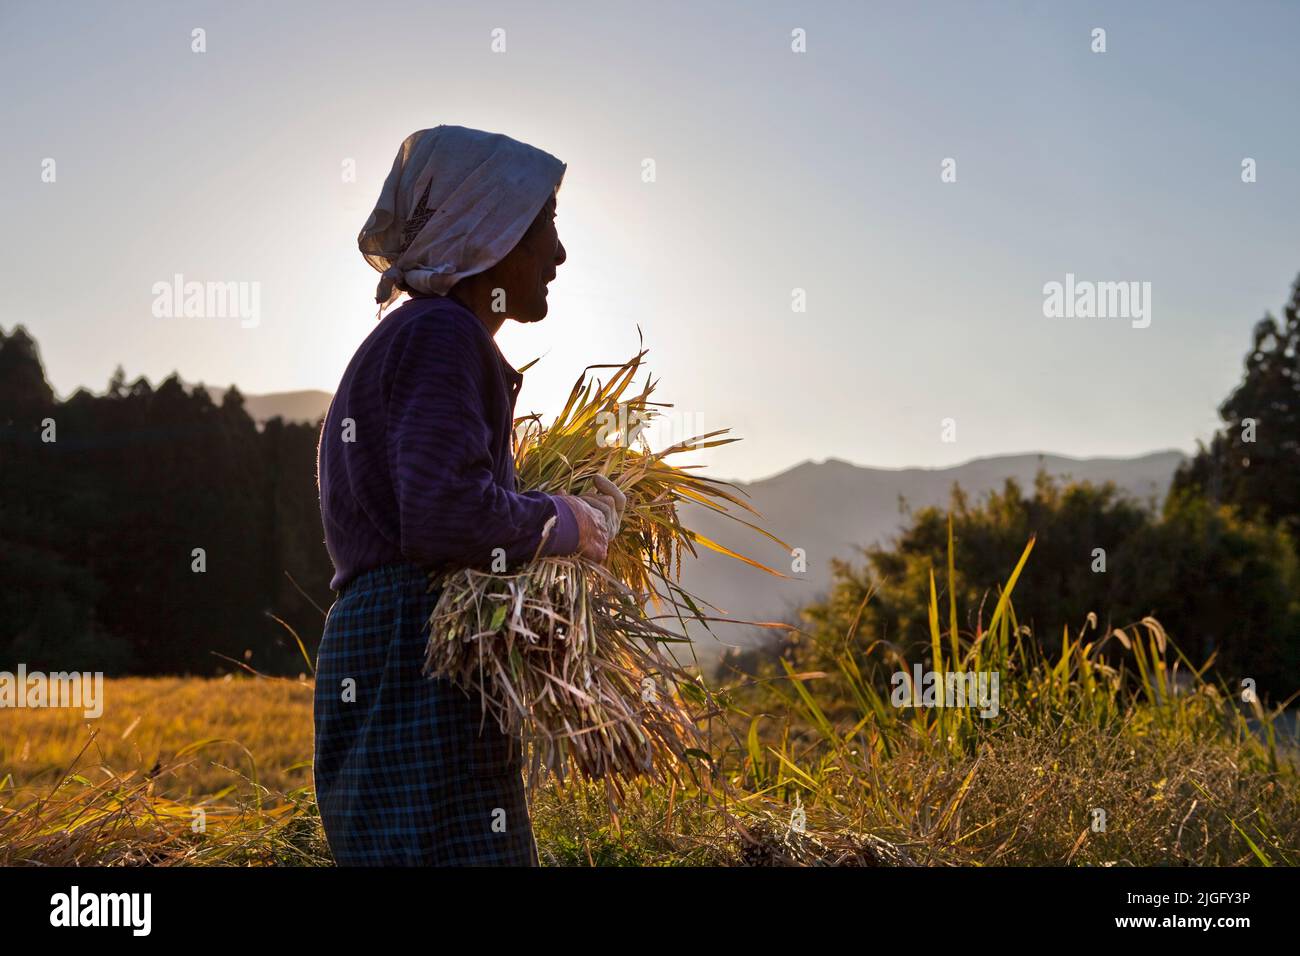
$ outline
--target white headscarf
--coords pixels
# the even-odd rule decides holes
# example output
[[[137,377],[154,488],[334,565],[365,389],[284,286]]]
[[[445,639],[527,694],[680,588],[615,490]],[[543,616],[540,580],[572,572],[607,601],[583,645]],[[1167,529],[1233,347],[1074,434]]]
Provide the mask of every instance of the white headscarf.
[[[400,295],[397,282],[422,293],[445,295],[460,278],[485,271],[505,257],[521,239],[563,177],[567,166],[549,153],[505,136],[458,126],[442,125],[411,134],[402,144],[375,208],[358,237],[358,246],[368,262],[382,274],[375,299],[384,308]]]

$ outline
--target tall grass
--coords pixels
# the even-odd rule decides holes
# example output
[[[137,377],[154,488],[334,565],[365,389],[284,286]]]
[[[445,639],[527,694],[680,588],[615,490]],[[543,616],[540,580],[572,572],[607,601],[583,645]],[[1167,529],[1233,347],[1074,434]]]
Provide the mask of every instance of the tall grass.
[[[799,660],[781,659],[781,680],[748,681],[744,755],[735,768],[736,783],[747,791],[739,805],[780,826],[797,800],[810,824],[825,834],[870,834],[888,839],[919,862],[983,864],[1293,864],[1300,859],[1300,792],[1294,748],[1281,748],[1274,724],[1283,707],[1267,709],[1257,700],[1244,704],[1206,676],[1211,661],[1194,668],[1154,617],[1102,633],[1093,614],[1077,634],[1062,633],[1059,653],[1049,654],[1015,618],[1012,594],[1035,545],[1032,538],[998,594],[987,626],[979,619],[972,634],[960,632],[954,590],[954,549],[949,525],[946,603],[931,573],[928,600],[930,671],[999,673],[1000,715],[981,718],[976,704],[927,708],[895,707],[883,687],[892,671],[910,673],[910,664],[893,645],[879,639],[858,639],[855,622],[843,639],[810,655],[822,670],[798,672]]]

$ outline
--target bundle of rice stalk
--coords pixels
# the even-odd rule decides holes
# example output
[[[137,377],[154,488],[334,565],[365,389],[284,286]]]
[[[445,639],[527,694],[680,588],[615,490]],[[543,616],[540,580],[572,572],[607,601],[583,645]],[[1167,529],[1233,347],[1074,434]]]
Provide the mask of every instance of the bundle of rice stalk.
[[[516,419],[513,444],[519,488],[572,495],[592,493],[591,477],[601,475],[618,485],[628,503],[603,565],[579,556],[535,558],[523,567],[497,574],[474,567],[434,574],[432,584],[443,589],[432,615],[425,671],[479,693],[485,713],[507,734],[529,744],[528,777],[533,785],[544,768],[563,782],[570,770],[584,780],[603,780],[622,796],[622,783],[641,777],[680,783],[687,756],[708,757],[698,722],[717,712],[707,688],[678,662],[666,645],[686,642],[685,623],[733,620],[706,614],[702,607],[718,610],[678,584],[683,550],[695,555],[699,544],[781,578],[785,576],[682,525],[677,504],[688,501],[730,517],[788,549],[786,543],[729,510],[729,504],[757,515],[735,486],[666,462],[670,456],[737,441],[720,428],[652,453],[642,432],[668,405],[649,401],[656,383],[648,377],[640,393],[625,398],[646,354],[644,349],[623,365],[590,365],[578,379],[561,414],[545,429],[537,415]],[[608,384],[588,381],[588,371],[614,368]]]

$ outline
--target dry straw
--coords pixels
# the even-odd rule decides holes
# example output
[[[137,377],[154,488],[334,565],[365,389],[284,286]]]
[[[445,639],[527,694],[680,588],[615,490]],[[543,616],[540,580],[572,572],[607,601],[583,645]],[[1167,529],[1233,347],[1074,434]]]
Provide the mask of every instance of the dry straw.
[[[689,756],[707,757],[699,722],[718,712],[705,685],[675,659],[667,645],[685,642],[686,622],[733,620],[705,613],[716,608],[684,590],[678,582],[683,551],[695,555],[698,544],[782,578],[781,574],[682,525],[678,505],[688,501],[739,521],[787,549],[789,545],[729,510],[732,505],[757,516],[733,485],[666,462],[669,456],[737,441],[718,429],[653,452],[637,430],[652,423],[666,405],[649,401],[655,385],[648,375],[641,392],[625,398],[646,353],[644,349],[623,365],[590,365],[576,383],[562,413],[545,429],[536,415],[515,420],[514,451],[519,487],[556,494],[589,494],[594,474],[611,479],[628,498],[622,524],[603,565],[577,556],[536,558],[525,566],[499,574],[472,568],[437,574],[431,583],[444,589],[431,616],[426,673],[447,677],[481,696],[484,711],[506,734],[529,743],[529,779],[535,783],[543,769],[564,780],[569,770],[588,780],[605,780],[621,796],[622,783],[640,777],[677,782]],[[614,368],[608,384],[588,381],[588,371]]]

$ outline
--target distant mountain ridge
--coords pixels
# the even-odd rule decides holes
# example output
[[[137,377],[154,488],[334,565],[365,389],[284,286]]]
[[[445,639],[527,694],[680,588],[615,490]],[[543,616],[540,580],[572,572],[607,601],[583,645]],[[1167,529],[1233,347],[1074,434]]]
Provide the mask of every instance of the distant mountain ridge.
[[[287,422],[314,424],[324,417],[332,397],[331,393],[318,390],[301,390],[257,395],[243,395],[245,408],[250,417],[260,425],[275,417],[280,417]],[[214,403],[219,404],[229,387],[205,386]]]
[[[1180,451],[1163,451],[1132,458],[1078,458],[1048,454],[1026,454],[981,458],[953,467],[887,469],[863,467],[833,457],[822,462],[806,461],[772,477],[750,483],[734,482],[763,517],[758,523],[807,555],[807,571],[793,580],[778,579],[702,548],[698,558],[684,560],[682,585],[730,613],[719,615],[754,620],[779,620],[824,592],[830,583],[830,558],[858,559],[858,548],[885,543],[900,531],[907,517],[900,510],[900,497],[909,509],[947,505],[954,483],[977,501],[1012,477],[1029,490],[1040,467],[1053,476],[1097,483],[1113,482],[1123,493],[1140,502],[1162,503],[1176,470],[1187,457]],[[682,521],[706,536],[778,570],[790,573],[790,556],[776,544],[699,505],[683,506]],[[718,640],[701,631],[692,631],[701,660],[713,659],[727,643],[747,643],[756,637],[756,629],[717,623],[711,627]]]

